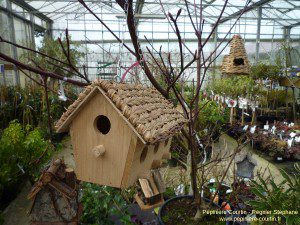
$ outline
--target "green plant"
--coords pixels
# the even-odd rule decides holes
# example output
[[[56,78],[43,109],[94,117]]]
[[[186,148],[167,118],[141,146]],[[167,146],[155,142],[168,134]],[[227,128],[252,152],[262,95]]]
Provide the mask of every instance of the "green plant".
[[[200,102],[200,106],[198,106],[202,109],[198,117],[197,124],[197,130],[202,130],[206,128],[206,129],[218,131],[222,128],[221,127],[229,121],[229,112],[228,108],[221,107],[218,103],[214,101],[211,101],[207,102],[206,100],[202,100],[204,101]]]
[[[73,75],[72,70],[62,69],[66,67],[64,63],[68,64],[68,60],[64,53],[60,44],[57,40],[51,39],[53,38],[44,37],[41,43],[41,46],[37,50],[42,53],[47,55],[49,57],[45,57],[39,54],[36,54],[31,52],[27,52],[21,55],[21,60],[26,62],[30,64],[37,65],[47,71],[59,74],[63,76],[69,77]],[[80,60],[81,60],[85,54],[80,51],[80,46],[73,43],[70,47],[70,64],[75,66],[79,64]],[[65,37],[61,39],[63,47],[67,50],[67,41]],[[69,40],[71,43],[71,38],[69,35]],[[56,60],[49,58],[50,57],[55,58]]]
[[[276,215],[277,210],[290,212],[295,211],[299,213],[300,209],[300,169],[299,164],[295,164],[295,174],[292,176],[288,175],[285,171],[281,169],[280,172],[284,179],[280,184],[276,184],[273,177],[271,176],[266,180],[259,175],[257,181],[253,181],[251,189],[252,193],[256,196],[256,199],[248,202],[255,210],[264,211],[270,211],[272,216],[280,216],[284,218],[286,225],[296,225],[300,224],[300,218],[299,214],[285,213],[283,213]]]
[[[126,211],[126,203],[123,199],[118,189],[106,186],[101,186],[94,184],[88,183],[84,183],[82,189],[82,197],[81,202],[83,205],[83,213],[81,219],[82,224],[108,225],[114,223],[110,219],[110,215],[116,215],[122,222],[122,224],[132,224],[130,215]]]
[[[12,121],[9,125],[9,127],[4,130],[0,140],[0,199],[8,196],[3,196],[4,192],[12,188],[17,188],[14,186],[18,185],[26,177],[33,181],[37,176],[42,166],[50,157],[52,150],[52,145],[47,141],[43,139],[41,132],[37,129],[33,129],[28,125],[24,130],[21,125],[21,124],[16,121]]]
[[[260,89],[260,87],[255,81],[252,77],[244,75],[245,76],[234,76],[226,78],[222,78],[214,81],[211,85],[207,87],[208,91],[212,91],[216,94],[224,95],[228,97],[230,97],[236,99],[239,97],[250,97],[259,93]]]
[[[282,68],[289,68],[293,66],[299,66],[300,51],[296,48],[298,47],[293,47],[291,43],[287,42],[283,42],[279,47],[278,51],[276,53],[276,59],[275,57],[276,64],[281,65],[283,65]],[[286,69],[285,72],[286,73],[287,73]]]
[[[167,187],[165,192],[164,193],[164,197],[168,198],[172,198],[176,196],[175,191],[173,187]]]
[[[287,102],[291,102],[292,100],[292,94],[289,92],[284,91],[286,90],[262,90],[259,97],[260,104],[263,106],[267,106],[269,107],[276,108],[281,106],[285,106]]]
[[[282,72],[281,71],[281,67],[278,65],[272,65],[261,62],[256,65],[253,65],[251,68],[251,75],[255,81],[256,80],[260,79],[263,80],[267,79],[273,81],[277,81],[280,77]]]
[[[38,126],[42,128],[47,128],[47,115],[45,103],[42,99],[43,99],[44,91],[41,87],[34,85],[27,85],[26,88],[22,88],[14,86],[4,87],[6,86],[0,86],[0,130],[6,128],[9,124],[9,122],[16,119],[21,123],[24,128],[28,124],[34,127]],[[65,108],[72,102],[70,101],[63,102],[58,99],[58,94],[49,93],[49,99],[51,103],[51,113],[52,121],[57,121],[65,110]],[[76,96],[76,93],[72,87],[66,86],[65,91],[69,99],[75,100]]]

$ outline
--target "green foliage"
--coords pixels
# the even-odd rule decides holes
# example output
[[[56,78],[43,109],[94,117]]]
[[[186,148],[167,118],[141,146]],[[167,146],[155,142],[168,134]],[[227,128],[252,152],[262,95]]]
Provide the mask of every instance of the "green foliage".
[[[47,116],[46,105],[44,95],[44,89],[38,86],[30,85],[29,84],[26,88],[22,88],[13,86],[8,87],[0,86],[0,130],[6,128],[9,124],[9,122],[16,119],[25,127],[28,124],[34,127],[41,126],[39,127],[46,128],[47,126]],[[58,99],[58,95],[51,92],[49,92],[49,99],[51,106],[51,113],[52,121],[58,120],[64,111],[66,106],[67,108],[71,101],[63,102]],[[72,99],[76,98],[75,92],[70,87],[66,86],[65,91],[68,98]]]
[[[281,67],[277,65],[274,65],[266,64],[262,62],[261,62],[256,65],[253,65],[251,68],[251,76],[252,76],[254,80],[262,79],[263,80],[268,79],[272,81],[276,81],[280,78],[281,74]]]
[[[45,70],[49,72],[53,72],[59,74],[63,76],[69,76],[73,74],[67,70],[60,69],[65,66],[64,64],[52,59],[31,52],[29,53],[27,52],[21,56],[22,61],[28,62],[34,66],[37,64],[38,65]],[[41,44],[41,47],[37,49],[38,51],[63,62],[68,64],[68,61],[58,41],[47,37],[44,37]],[[74,66],[78,65],[78,64],[84,55],[80,50],[80,46],[73,43],[70,47],[70,61]],[[67,52],[67,43],[66,38],[62,38],[62,44]],[[71,37],[69,37],[70,41],[71,43]]]
[[[231,97],[236,99],[238,96],[241,97],[248,97],[255,94],[255,95],[259,93],[260,88],[252,78],[248,76],[231,76],[233,77],[223,78],[219,79],[213,82],[208,88],[209,92],[211,89],[216,94],[227,95],[225,96]]]
[[[175,191],[173,187],[167,187],[165,192],[164,193],[164,197],[168,198],[172,198],[176,196]]]
[[[258,181],[253,181],[251,190],[254,195],[255,193],[256,199],[248,202],[256,210],[264,211],[283,210],[292,211],[296,211],[300,212],[300,169],[299,164],[295,164],[295,174],[292,176],[288,175],[284,170],[281,170],[281,174],[285,180],[277,185],[274,181],[273,176],[266,180],[260,176],[258,176]],[[286,225],[296,225],[300,224],[300,218],[299,214],[297,215],[285,214],[287,215],[282,215],[285,219]]]
[[[200,109],[201,109],[199,113],[199,114],[196,126],[197,131],[202,131],[206,128],[208,130],[208,134],[211,134],[216,132],[218,133],[222,128],[229,120],[229,109],[227,108],[222,107],[215,102],[216,101],[211,101],[207,102],[207,100],[204,100],[200,102],[199,110]]]
[[[260,102],[263,107],[268,106],[268,107],[272,106],[271,104],[275,105],[274,106],[273,108],[275,108],[279,106],[285,106],[286,102],[291,102],[292,100],[292,93],[288,92],[287,92],[284,90],[264,90],[260,92],[259,100]]]
[[[132,224],[130,215],[126,213],[126,203],[120,194],[120,190],[118,189],[106,186],[100,186],[95,184],[87,183],[83,183],[83,195],[81,201],[83,205],[83,214],[81,218],[81,224],[98,225],[105,225],[112,224],[112,222],[109,218],[110,215],[116,215],[119,217],[123,224]]]
[[[285,65],[281,67],[284,68],[289,68],[293,66],[299,66],[300,53],[297,47],[293,47],[291,43],[285,42],[283,42],[280,46],[279,50],[276,53],[276,63],[278,64]]]
[[[0,200],[3,193],[4,188],[8,189],[7,188],[17,184],[21,181],[24,176],[28,176],[29,178],[34,179],[38,174],[42,165],[49,159],[52,151],[52,145],[47,141],[43,139],[41,132],[37,129],[32,129],[28,125],[24,130],[21,125],[21,124],[13,120],[9,125],[9,127],[5,129],[1,137],[0,142]],[[34,162],[38,159],[41,159],[36,163]]]
[[[206,101],[202,101],[201,103],[200,101],[200,107],[199,107],[201,110],[199,114],[198,120],[200,124],[201,124],[203,128],[207,127],[208,125],[215,126],[221,126],[228,122],[229,118],[229,112],[228,108],[221,107],[214,101],[210,101],[207,103]]]

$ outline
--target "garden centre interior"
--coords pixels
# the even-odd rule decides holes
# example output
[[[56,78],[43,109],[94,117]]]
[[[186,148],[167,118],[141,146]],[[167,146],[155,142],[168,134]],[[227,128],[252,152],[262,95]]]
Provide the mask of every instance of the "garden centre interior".
[[[0,0],[0,225],[142,224],[179,225],[208,224],[251,224],[255,225],[274,224],[300,225],[300,1],[296,0],[114,0]]]

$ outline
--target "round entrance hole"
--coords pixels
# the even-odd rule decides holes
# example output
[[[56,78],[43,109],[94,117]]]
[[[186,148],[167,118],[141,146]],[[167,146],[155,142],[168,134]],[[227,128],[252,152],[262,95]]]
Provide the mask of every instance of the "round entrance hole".
[[[148,148],[149,147],[144,147],[144,149],[142,151],[140,158],[140,163],[144,162],[147,156]]]
[[[234,60],[234,64],[235,66],[244,65],[244,59],[242,58],[235,58]]]
[[[105,135],[110,131],[111,125],[110,120],[108,119],[109,118],[103,115],[101,115],[96,118],[95,123],[97,130],[101,133]]]

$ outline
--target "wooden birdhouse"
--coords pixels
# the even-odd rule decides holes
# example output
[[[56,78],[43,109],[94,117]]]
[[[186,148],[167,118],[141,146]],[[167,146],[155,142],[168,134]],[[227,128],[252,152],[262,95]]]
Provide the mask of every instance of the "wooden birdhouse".
[[[250,72],[250,65],[245,48],[243,38],[239,35],[234,35],[230,43],[230,51],[229,55],[225,55],[221,66],[222,73],[226,75],[248,75]]]
[[[50,165],[46,167],[38,181],[34,185],[28,195],[28,199],[32,200],[32,205],[30,211],[30,215],[31,225],[74,225],[79,224],[80,215],[82,210],[78,202],[78,186],[76,176],[73,169],[67,168],[62,159],[51,160]]]
[[[140,178],[148,179],[151,173],[151,169],[160,165],[162,159],[171,157],[169,151],[172,137],[175,133],[181,130],[183,125],[186,121],[180,112],[173,108],[173,105],[164,98],[157,90],[140,85],[117,83],[101,80],[97,80],[80,94],[78,99],[74,102],[62,116],[56,125],[57,132],[65,132],[70,131],[71,138],[73,146],[76,166],[76,173],[79,180],[120,188],[126,188],[133,185]]]

